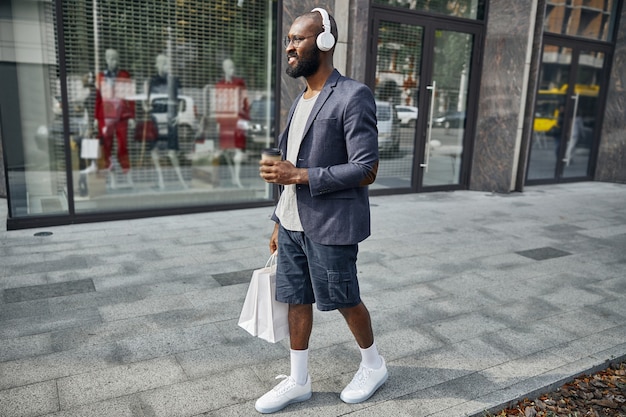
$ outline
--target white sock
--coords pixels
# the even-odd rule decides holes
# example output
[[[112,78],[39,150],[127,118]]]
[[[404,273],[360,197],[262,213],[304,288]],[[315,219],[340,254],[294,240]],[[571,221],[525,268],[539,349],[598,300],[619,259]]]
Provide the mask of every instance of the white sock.
[[[361,352],[362,358],[361,364],[366,367],[372,369],[379,369],[382,365],[382,359],[379,354],[376,347],[375,342],[368,348],[364,349],[359,347]]]
[[[297,384],[302,385],[306,383],[308,376],[308,349],[304,350],[295,350],[291,349],[290,353],[291,369],[291,377],[295,380]]]

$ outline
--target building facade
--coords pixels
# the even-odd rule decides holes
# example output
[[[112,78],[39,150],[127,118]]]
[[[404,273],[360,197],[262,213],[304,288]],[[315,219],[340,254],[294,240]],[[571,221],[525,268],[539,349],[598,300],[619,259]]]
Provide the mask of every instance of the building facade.
[[[344,74],[367,83],[376,94],[381,162],[377,181],[369,188],[372,195],[467,189],[507,194],[535,184],[596,180],[626,183],[626,59],[626,11],[619,0],[535,0],[512,2],[505,0],[195,0],[112,1],[92,0],[10,1],[0,5],[0,130],[9,218],[8,229],[272,205],[277,193],[258,177],[257,162],[261,148],[273,145],[278,131],[284,127],[287,110],[305,84],[287,77],[282,39],[296,15],[323,6],[337,19],[339,35],[335,49],[335,66]]]

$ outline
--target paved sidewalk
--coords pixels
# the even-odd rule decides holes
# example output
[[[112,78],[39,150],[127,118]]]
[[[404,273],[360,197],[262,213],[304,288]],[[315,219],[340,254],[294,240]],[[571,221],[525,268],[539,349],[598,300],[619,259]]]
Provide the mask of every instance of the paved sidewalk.
[[[390,379],[370,401],[355,406],[342,403],[338,395],[357,369],[360,354],[339,313],[316,313],[310,358],[314,395],[308,402],[287,407],[279,416],[479,416],[487,410],[626,357],[626,185],[589,182],[526,188],[526,192],[504,195],[466,191],[372,197],[373,235],[360,245],[359,270],[363,297],[372,314],[378,347],[389,365]],[[287,340],[274,345],[251,337],[236,325],[252,269],[262,266],[269,256],[268,239],[273,226],[266,208],[0,232],[0,416],[112,416],[255,416],[254,401],[276,383],[274,376],[289,372]],[[1,201],[0,220],[6,217],[6,201]],[[34,234],[43,230],[54,233],[44,238]]]

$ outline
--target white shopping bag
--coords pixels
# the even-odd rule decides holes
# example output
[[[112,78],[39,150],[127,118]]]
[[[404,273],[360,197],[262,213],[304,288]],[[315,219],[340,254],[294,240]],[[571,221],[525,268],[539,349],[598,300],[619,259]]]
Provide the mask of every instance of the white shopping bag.
[[[81,153],[80,157],[83,159],[99,159],[100,155],[100,144],[98,139],[83,138],[81,141]]]
[[[238,325],[251,334],[274,344],[289,335],[288,318],[288,304],[279,302],[275,300],[275,283],[276,261],[277,253],[275,252],[270,258],[264,268],[258,269],[253,272],[251,280],[238,322]]]

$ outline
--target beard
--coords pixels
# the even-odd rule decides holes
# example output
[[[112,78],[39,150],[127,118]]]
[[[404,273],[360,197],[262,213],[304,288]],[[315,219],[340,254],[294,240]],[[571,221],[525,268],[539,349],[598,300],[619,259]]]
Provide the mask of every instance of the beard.
[[[294,67],[288,66],[286,70],[287,75],[291,76],[293,78],[304,77],[308,77],[316,73],[320,66],[320,51],[315,47],[305,56],[298,54],[296,55],[297,59],[297,65]],[[296,54],[291,54],[292,56]]]

